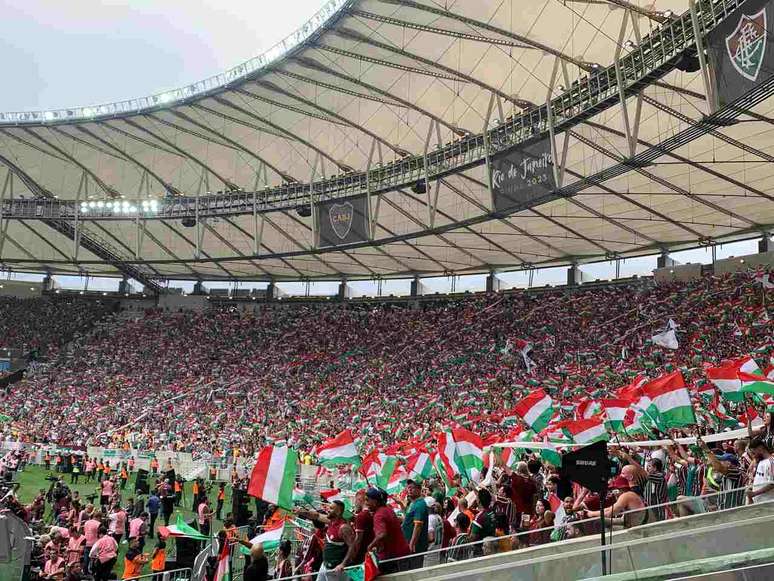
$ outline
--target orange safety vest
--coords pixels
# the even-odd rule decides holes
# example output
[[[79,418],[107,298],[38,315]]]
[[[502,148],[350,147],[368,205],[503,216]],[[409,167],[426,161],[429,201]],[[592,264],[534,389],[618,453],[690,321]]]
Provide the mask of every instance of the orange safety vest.
[[[124,559],[124,568],[123,579],[128,579],[140,576],[142,570],[143,564],[139,556],[132,560]]]
[[[182,488],[179,482],[175,480],[174,485],[174,490],[177,494],[178,493],[182,491]]]
[[[122,469],[121,471],[120,478],[123,479],[128,479],[128,475],[126,469]]]
[[[151,562],[151,570],[155,572],[159,571],[163,571],[165,569],[166,555],[165,549],[159,549],[156,553]]]
[[[192,491],[193,495],[197,495],[199,491],[199,487],[197,482],[195,480],[194,483],[192,485]]]
[[[218,500],[224,500],[225,498],[225,490],[223,489],[219,489],[217,497]]]

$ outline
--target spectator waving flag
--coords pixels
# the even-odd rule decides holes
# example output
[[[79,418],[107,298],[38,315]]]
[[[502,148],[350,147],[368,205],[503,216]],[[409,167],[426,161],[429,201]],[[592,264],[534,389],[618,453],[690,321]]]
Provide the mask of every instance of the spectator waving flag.
[[[554,413],[554,408],[552,400],[541,388],[532,392],[515,406],[514,410],[530,427],[534,432],[539,432],[547,427]]]
[[[293,510],[293,493],[297,471],[298,458],[295,451],[287,447],[266,446],[260,453],[252,471],[248,487],[248,494],[252,496],[273,504],[287,510]]]
[[[664,375],[647,383],[643,387],[644,394],[652,400],[651,407],[656,409],[655,420],[662,429],[676,428],[696,424],[696,421],[690,395],[680,371],[675,372]]]
[[[564,428],[576,444],[588,444],[600,441],[608,441],[609,437],[603,421],[599,416],[595,417],[569,422]]]
[[[656,345],[673,350],[678,349],[679,345],[676,333],[677,324],[670,318],[663,331],[652,336],[651,339]]]
[[[774,283],[771,273],[765,272],[758,272],[755,276],[755,281],[761,284],[763,289],[774,289]]]
[[[345,464],[349,464],[360,467],[361,461],[358,451],[351,433],[349,430],[345,430],[332,439],[324,443],[316,448],[316,454],[321,465],[328,467]]]

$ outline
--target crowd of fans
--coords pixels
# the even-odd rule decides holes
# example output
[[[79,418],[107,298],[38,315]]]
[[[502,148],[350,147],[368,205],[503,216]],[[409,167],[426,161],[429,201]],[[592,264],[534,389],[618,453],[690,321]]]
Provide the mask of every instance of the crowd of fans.
[[[269,306],[248,311],[232,308],[202,312],[149,310],[137,318],[117,317],[112,324],[102,324],[77,341],[67,356],[30,380],[16,384],[1,401],[3,412],[15,421],[4,425],[4,438],[79,447],[87,445],[187,451],[198,457],[250,456],[266,442],[285,442],[304,451],[348,427],[369,447],[382,447],[411,436],[426,437],[452,420],[485,436],[506,431],[498,413],[513,406],[532,385],[541,385],[558,402],[573,406],[579,395],[602,396],[628,383],[635,374],[680,367],[688,382],[702,378],[702,366],[747,353],[763,354],[773,346],[763,291],[748,273],[707,277],[693,282],[655,285],[644,283],[588,289],[477,295],[468,298],[404,304],[330,304]],[[679,348],[671,351],[649,340],[670,318],[676,323]],[[94,312],[78,302],[59,304],[62,311],[92,316]],[[515,346],[521,338],[532,345],[529,370]],[[37,312],[48,319],[48,309]],[[57,320],[71,319],[60,313]]]
[[[106,302],[83,299],[79,297],[60,297],[54,296],[27,298],[20,298],[3,295],[0,299],[0,348],[20,349],[25,352],[55,349],[72,339],[76,333],[87,329],[112,310],[111,305]]]

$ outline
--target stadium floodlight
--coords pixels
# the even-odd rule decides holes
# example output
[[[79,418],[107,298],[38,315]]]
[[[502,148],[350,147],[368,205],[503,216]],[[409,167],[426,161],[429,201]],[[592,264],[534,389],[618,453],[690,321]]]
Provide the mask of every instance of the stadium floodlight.
[[[90,209],[96,208],[97,205],[95,201],[92,201],[88,203]]]
[[[132,205],[129,208],[129,212],[132,213],[137,213],[138,209],[136,206]]]
[[[99,201],[97,204],[97,206],[101,209],[105,207],[105,202],[103,201]]]
[[[85,202],[81,202],[80,207],[81,212],[87,212],[88,210],[88,204]]]
[[[150,201],[150,205],[151,211],[156,212],[158,209],[158,203],[156,199]]]

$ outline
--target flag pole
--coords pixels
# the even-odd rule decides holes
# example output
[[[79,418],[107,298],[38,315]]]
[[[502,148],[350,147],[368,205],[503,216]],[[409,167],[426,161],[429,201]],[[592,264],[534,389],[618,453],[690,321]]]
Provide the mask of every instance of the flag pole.
[[[600,495],[600,513],[601,535],[601,546],[602,548],[601,553],[602,575],[607,576],[607,560],[605,520],[605,503],[607,495],[607,480],[603,478],[603,483]]]

